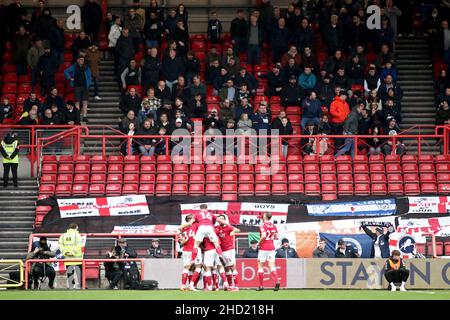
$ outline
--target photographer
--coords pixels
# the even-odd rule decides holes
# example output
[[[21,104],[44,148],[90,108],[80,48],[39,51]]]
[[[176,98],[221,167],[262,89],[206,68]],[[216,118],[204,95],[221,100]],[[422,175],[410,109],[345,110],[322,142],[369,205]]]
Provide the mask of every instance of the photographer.
[[[110,281],[109,289],[118,289],[118,284],[124,273],[125,262],[104,262],[105,270],[105,277]],[[123,259],[122,248],[118,245],[109,252],[107,252],[106,259]]]
[[[39,277],[48,277],[49,280],[48,285],[50,289],[54,289],[54,281],[56,274],[54,268],[48,263],[34,263],[31,267],[31,275],[33,279],[34,283],[34,289],[39,289]],[[39,241],[34,242],[32,246],[32,251],[28,253],[26,259],[49,259],[55,257],[55,252],[51,251],[50,247],[47,243],[47,237],[41,237]]]
[[[139,282],[139,270],[136,262],[132,261],[133,262],[124,262],[123,272],[125,280],[125,289],[134,289],[136,286],[136,281]],[[117,246],[121,248],[120,257],[122,259],[128,259],[128,258],[132,259],[137,258],[137,254],[135,250],[127,246],[127,240],[123,238],[117,239]]]
[[[166,255],[160,247],[160,243],[159,239],[154,239],[153,238],[151,247],[152,248],[148,249],[148,254],[150,258],[165,258],[166,256]]]

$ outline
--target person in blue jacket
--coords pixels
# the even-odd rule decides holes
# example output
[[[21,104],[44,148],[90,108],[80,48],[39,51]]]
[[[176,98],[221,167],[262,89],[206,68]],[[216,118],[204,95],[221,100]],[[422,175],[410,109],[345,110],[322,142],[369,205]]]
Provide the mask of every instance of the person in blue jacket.
[[[70,86],[74,88],[75,104],[76,108],[80,110],[80,102],[82,103],[82,107],[81,111],[82,115],[82,121],[86,122],[88,121],[87,116],[89,89],[92,83],[92,77],[90,68],[85,64],[85,60],[84,56],[79,55],[75,63],[64,71],[65,78],[70,81]]]
[[[388,230],[385,234],[382,227],[377,227],[375,233],[370,230],[367,226],[361,224],[361,227],[364,231],[372,240],[372,245],[371,258],[385,258],[385,259],[390,257],[389,240],[389,236],[391,232]]]
[[[311,66],[306,66],[303,73],[299,76],[298,81],[300,86],[305,90],[310,90],[314,88],[315,88],[317,79],[316,80],[316,76],[312,73],[312,69]]]

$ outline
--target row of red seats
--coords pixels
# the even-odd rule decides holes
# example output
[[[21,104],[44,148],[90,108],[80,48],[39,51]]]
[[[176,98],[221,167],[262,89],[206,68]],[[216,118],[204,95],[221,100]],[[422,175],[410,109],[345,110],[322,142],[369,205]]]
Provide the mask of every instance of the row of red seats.
[[[436,241],[436,250],[435,254],[438,256],[450,256],[450,242],[438,241]],[[432,255],[433,251],[432,246],[432,242],[428,242],[426,243],[416,243],[416,248],[418,252],[424,255],[426,254],[428,255]]]

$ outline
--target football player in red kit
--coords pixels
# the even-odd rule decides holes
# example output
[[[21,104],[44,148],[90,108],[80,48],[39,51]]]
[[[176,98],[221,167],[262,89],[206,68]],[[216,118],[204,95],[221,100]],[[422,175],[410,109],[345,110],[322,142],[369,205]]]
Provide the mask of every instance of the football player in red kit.
[[[218,255],[222,257],[222,251],[219,244],[219,241],[214,229],[214,225],[216,222],[227,224],[222,218],[216,218],[216,216],[207,210],[207,204],[201,204],[199,212],[195,213],[193,219],[189,221],[186,225],[188,226],[198,222],[198,226],[194,240],[195,240],[193,249],[192,254],[192,260],[195,260],[199,252],[199,246],[203,239],[207,238],[213,243]]]
[[[229,286],[225,272],[224,268],[220,261],[219,256],[213,243],[208,238],[204,238],[203,242],[204,250],[203,259],[203,263],[205,270],[204,277],[204,281],[206,281],[206,287],[207,291],[212,291],[214,287],[218,289],[218,278],[214,278],[212,273],[213,269],[218,270],[221,278],[223,282],[223,286],[224,290],[228,290]],[[217,277],[217,274],[214,275]]]
[[[183,260],[183,265],[184,267],[182,275],[182,285],[180,289],[183,291],[188,289],[189,281],[190,270],[193,264],[192,257],[192,253],[194,242],[195,233],[197,228],[197,224],[195,224],[188,226],[185,224],[180,227],[180,234],[183,246],[182,256]],[[184,218],[187,223],[193,219],[193,215],[189,215]],[[201,266],[201,260],[197,261]]]
[[[237,291],[238,289],[237,271],[235,267],[236,262],[235,239],[235,234],[240,231],[240,230],[228,224],[219,223],[219,225],[215,227],[216,234],[218,235],[220,245],[223,252],[223,255],[226,260],[225,265],[224,264],[228,284],[231,286],[231,290]],[[228,222],[227,216],[223,215],[219,215],[219,217]]]
[[[275,251],[274,240],[278,238],[278,232],[276,226],[272,223],[270,221],[272,214],[266,211],[263,216],[263,223],[260,229],[260,234],[258,258],[258,274],[260,286],[257,290],[258,291],[264,290],[263,281],[264,277],[264,273],[263,266],[267,260],[270,270],[272,279],[275,280],[276,284],[274,291],[278,291],[280,286],[280,282],[276,271],[275,262]]]

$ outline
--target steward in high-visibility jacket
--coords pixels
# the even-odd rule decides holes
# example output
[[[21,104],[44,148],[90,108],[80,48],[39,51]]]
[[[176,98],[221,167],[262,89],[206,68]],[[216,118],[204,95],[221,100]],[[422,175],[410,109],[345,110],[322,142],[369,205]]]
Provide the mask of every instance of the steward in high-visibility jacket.
[[[83,243],[82,238],[78,231],[78,227],[75,223],[71,223],[68,228],[66,232],[59,237],[59,246],[61,253],[65,259],[78,259],[82,260],[83,256],[82,247]],[[67,266],[76,265],[80,265],[83,263],[81,262],[66,262],[65,265]]]
[[[9,177],[9,171],[11,170],[12,173],[14,186],[17,187],[18,185],[18,180],[17,173],[19,161],[19,149],[18,147],[19,143],[14,134],[7,133],[7,135],[1,143],[0,148],[0,152],[2,156],[2,160],[4,169],[3,180],[3,186],[7,188]]]

